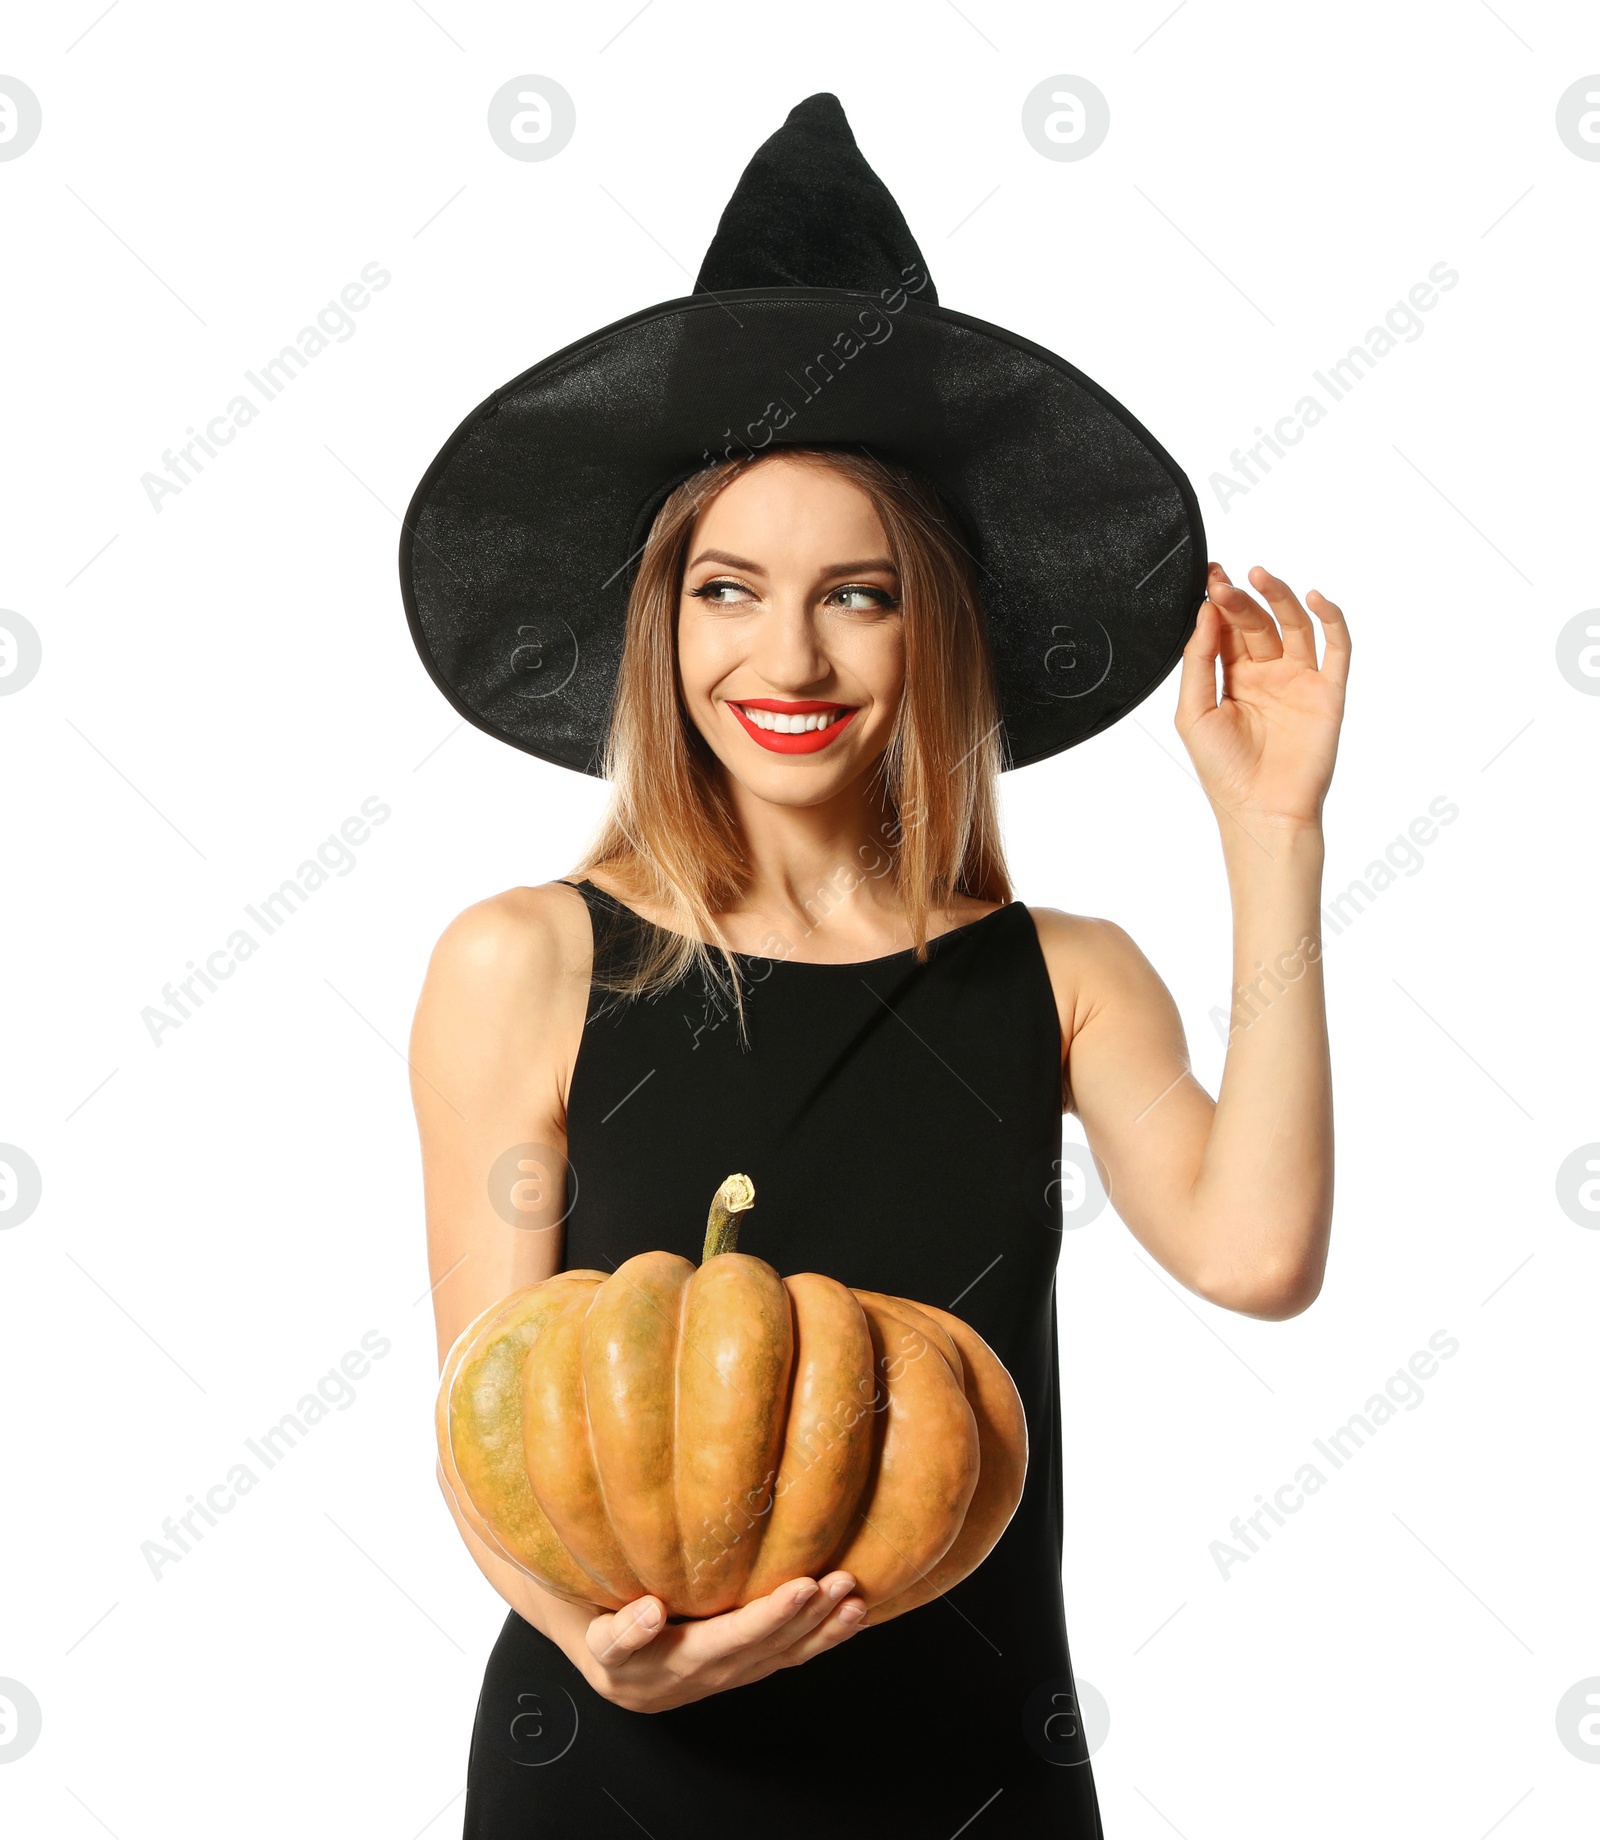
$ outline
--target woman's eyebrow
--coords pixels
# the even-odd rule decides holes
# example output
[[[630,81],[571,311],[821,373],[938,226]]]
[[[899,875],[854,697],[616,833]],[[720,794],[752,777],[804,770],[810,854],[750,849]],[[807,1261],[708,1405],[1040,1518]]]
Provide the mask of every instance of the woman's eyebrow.
[[[724,551],[708,549],[695,556],[687,566],[692,568],[706,561],[741,569],[751,573],[767,573],[760,564]]]
[[[707,562],[740,569],[750,573],[766,574],[766,570],[758,563],[725,551],[707,549],[695,556],[687,566],[691,568]],[[825,577],[871,572],[897,573],[894,563],[888,559],[878,558],[830,565],[819,572]]]

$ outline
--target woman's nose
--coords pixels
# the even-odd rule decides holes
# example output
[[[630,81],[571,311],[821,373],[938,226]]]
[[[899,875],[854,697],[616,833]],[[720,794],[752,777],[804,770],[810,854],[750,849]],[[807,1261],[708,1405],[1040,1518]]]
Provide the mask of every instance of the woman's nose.
[[[761,631],[753,661],[764,678],[777,689],[800,692],[827,677],[831,667],[825,654],[811,609],[802,601],[780,598],[770,607],[768,618],[761,623]]]

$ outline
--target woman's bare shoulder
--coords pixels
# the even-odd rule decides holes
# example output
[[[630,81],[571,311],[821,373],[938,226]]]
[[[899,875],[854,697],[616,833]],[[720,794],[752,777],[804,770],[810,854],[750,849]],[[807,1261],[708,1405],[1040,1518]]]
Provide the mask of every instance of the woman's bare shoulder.
[[[424,1119],[435,1115],[452,1130],[451,1119],[496,1117],[509,1107],[520,1119],[533,1104],[541,1116],[557,1116],[584,1025],[593,950],[591,929],[582,895],[568,882],[553,882],[539,886],[514,888],[470,906],[449,924],[434,949],[419,998],[411,1041],[414,1095]]]
[[[497,979],[549,973],[588,959],[592,950],[591,928],[582,896],[573,883],[559,880],[540,885],[517,887],[476,902],[451,921],[434,948],[432,967],[468,977],[484,974]]]
[[[1068,954],[1108,962],[1130,951],[1137,953],[1138,949],[1130,935],[1115,922],[1099,917],[1078,914],[1029,904],[1028,911],[1033,920],[1046,956]]]
[[[1156,972],[1128,931],[1109,919],[1029,905],[1042,951],[1062,1016],[1064,1038],[1068,1045],[1093,1014],[1119,999],[1147,999],[1165,990]]]
[[[513,888],[471,905],[450,922],[433,950],[422,994],[420,1013],[435,1012],[475,1029],[487,1015],[522,1015],[572,1007],[587,989],[593,950],[592,931],[583,897],[571,882],[555,881],[541,885]]]

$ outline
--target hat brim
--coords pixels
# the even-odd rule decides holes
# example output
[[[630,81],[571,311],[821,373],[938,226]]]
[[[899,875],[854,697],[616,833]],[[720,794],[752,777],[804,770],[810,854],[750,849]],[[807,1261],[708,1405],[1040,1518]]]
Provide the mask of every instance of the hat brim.
[[[584,338],[526,371],[473,410],[444,445],[417,488],[403,523],[399,567],[410,632],[435,683],[465,719],[511,745],[559,765],[598,776],[620,658],[631,575],[650,520],[669,489],[713,460],[794,444],[858,446],[919,473],[939,490],[970,536],[1001,703],[1005,765],[1022,767],[1082,742],[1127,714],[1165,679],[1189,638],[1205,590],[1206,550],[1198,502],[1185,474],[1128,410],[1062,358],[1002,328],[907,296],[796,288],[697,295],[652,307]]]

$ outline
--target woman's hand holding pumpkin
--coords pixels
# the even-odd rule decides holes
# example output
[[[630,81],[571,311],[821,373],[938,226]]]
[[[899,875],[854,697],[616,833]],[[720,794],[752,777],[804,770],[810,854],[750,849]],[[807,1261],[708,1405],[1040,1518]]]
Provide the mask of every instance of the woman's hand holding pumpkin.
[[[866,1609],[849,1572],[832,1572],[820,1580],[796,1579],[738,1609],[709,1618],[667,1622],[659,1599],[648,1595],[616,1611],[590,1616],[580,1606],[562,1605],[550,1631],[599,1694],[630,1711],[660,1712],[751,1682],[835,1647],[861,1628]]]

